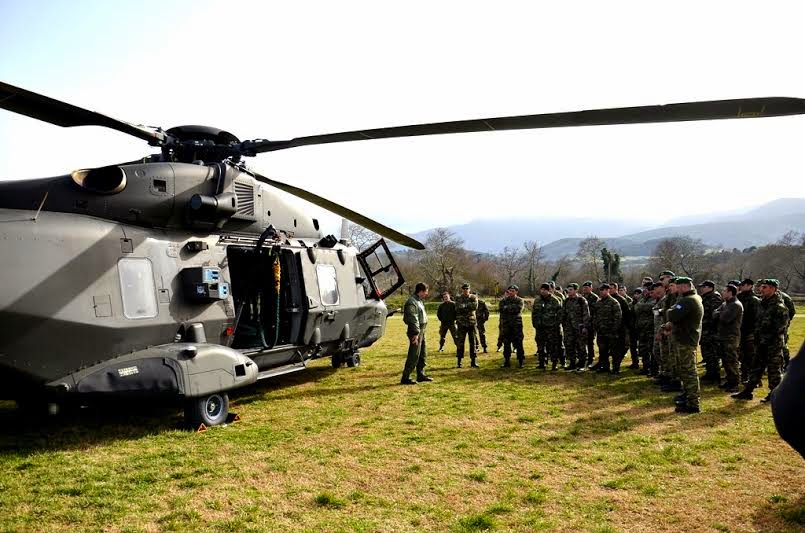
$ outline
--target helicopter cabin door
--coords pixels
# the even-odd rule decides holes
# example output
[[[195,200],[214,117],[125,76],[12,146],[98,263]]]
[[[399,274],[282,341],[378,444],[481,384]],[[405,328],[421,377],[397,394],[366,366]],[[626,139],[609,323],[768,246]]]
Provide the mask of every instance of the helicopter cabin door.
[[[404,284],[404,279],[397,265],[392,256],[384,239],[381,239],[356,256],[367,276],[365,282],[368,286],[367,295],[373,298],[383,300]]]

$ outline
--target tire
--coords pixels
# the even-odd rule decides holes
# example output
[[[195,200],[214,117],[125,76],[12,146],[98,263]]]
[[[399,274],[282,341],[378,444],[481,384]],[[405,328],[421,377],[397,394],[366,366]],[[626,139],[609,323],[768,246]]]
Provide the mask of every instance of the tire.
[[[331,359],[331,363],[333,368],[340,368],[342,364],[344,361],[342,355],[343,354],[337,353],[332,355]]]
[[[346,357],[346,362],[348,367],[356,367],[360,365],[360,354],[357,352],[354,353]]]
[[[221,392],[197,398],[188,399],[185,406],[185,418],[188,424],[194,429],[202,424],[208,427],[223,424],[227,420],[229,413],[229,401],[227,393]]]

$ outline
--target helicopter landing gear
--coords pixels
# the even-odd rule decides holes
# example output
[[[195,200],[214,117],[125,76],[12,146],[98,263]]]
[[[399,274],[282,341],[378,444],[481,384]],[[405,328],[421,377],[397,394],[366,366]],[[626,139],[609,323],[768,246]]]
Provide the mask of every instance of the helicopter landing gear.
[[[346,363],[348,367],[356,367],[360,365],[360,355],[357,351],[345,357]]]
[[[331,363],[333,368],[340,368],[344,364],[349,367],[356,367],[360,365],[360,355],[358,351],[350,353],[341,352],[336,353],[331,356]]]
[[[222,424],[227,420],[229,413],[229,402],[228,395],[224,392],[220,392],[201,397],[188,399],[185,405],[185,419],[191,427],[197,427],[203,424],[208,427]]]

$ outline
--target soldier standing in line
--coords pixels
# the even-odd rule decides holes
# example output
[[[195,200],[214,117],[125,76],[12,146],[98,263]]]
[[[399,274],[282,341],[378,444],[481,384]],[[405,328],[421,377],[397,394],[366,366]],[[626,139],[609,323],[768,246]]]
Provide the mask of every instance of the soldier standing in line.
[[[635,292],[635,302],[633,306],[635,321],[635,330],[638,348],[638,353],[643,365],[640,375],[650,375],[653,364],[652,362],[653,340],[655,333],[653,308],[657,301],[652,296],[651,292],[648,291],[638,299]]]
[[[717,328],[722,363],[725,371],[725,383],[719,386],[727,392],[734,393],[739,392],[739,374],[738,351],[740,340],[740,331],[743,314],[743,306],[737,298],[737,288],[732,285],[728,285],[724,288],[722,305],[714,312],[714,317],[717,323]]]
[[[516,353],[519,368],[523,367],[525,356],[523,345],[523,326],[521,314],[524,306],[524,300],[518,296],[519,289],[517,285],[510,285],[507,290],[505,297],[501,300],[499,308],[500,314],[500,338],[503,344],[503,351],[504,361],[502,367],[510,367],[510,360],[513,346]]]
[[[561,344],[560,332],[562,317],[562,305],[559,298],[553,295],[549,283],[543,283],[540,288],[540,294],[534,301],[532,309],[532,324],[536,332],[535,339],[538,347],[539,361],[538,369],[545,369],[546,360],[548,355],[552,363],[552,371],[556,370],[560,358]]]
[[[621,363],[625,356],[629,346],[629,333],[628,326],[632,320],[632,315],[631,310],[627,301],[623,296],[619,294],[617,282],[611,282],[610,285],[611,286],[610,295],[618,302],[621,307],[622,318],[620,327],[618,333],[618,338],[616,346],[617,357],[613,359],[613,363],[611,372],[614,374],[620,373],[620,369]]]
[[[476,325],[476,313],[478,306],[478,302],[476,297],[470,293],[470,285],[466,283],[461,286],[462,292],[455,300],[456,310],[456,323],[457,327],[456,338],[457,360],[457,368],[461,368],[464,354],[464,342],[466,338],[469,345],[469,351],[472,368],[478,368],[476,361],[475,329]]]
[[[701,338],[702,322],[704,310],[701,297],[694,291],[692,278],[686,277],[676,277],[676,284],[680,296],[668,312],[668,322],[662,328],[673,337],[672,347],[676,350],[678,369],[678,374],[681,380],[682,392],[675,400],[677,413],[700,413],[700,387],[696,364],[696,351]]]
[[[594,368],[600,373],[610,372],[610,359],[614,363],[619,356],[617,348],[619,334],[622,324],[622,310],[620,304],[610,294],[610,285],[605,283],[599,287],[599,301],[595,303],[596,310],[593,316],[595,321],[594,327],[597,334],[599,359]]]
[[[595,304],[599,299],[598,295],[593,290],[592,285],[593,285],[592,281],[585,281],[582,285],[582,296],[587,300],[591,318],[591,324],[595,324],[595,313],[596,309]],[[588,368],[593,365],[594,353],[594,348],[596,333],[593,325],[588,332],[587,339],[587,358],[586,367]],[[582,368],[578,370],[584,370]]]
[[[753,279],[745,278],[738,286],[738,298],[742,305],[744,310],[741,326],[741,336],[739,348],[741,382],[745,384],[751,370],[755,356],[755,331],[756,317],[760,303],[760,299],[755,296],[753,291],[754,283]]]
[[[788,311],[789,318],[789,322],[785,332],[783,350],[783,372],[786,369],[790,360],[789,341],[789,329],[791,322],[796,314],[796,308],[790,296],[786,293],[782,291],[777,291],[779,292]]]
[[[714,316],[715,311],[721,306],[723,300],[721,294],[715,290],[715,284],[710,280],[705,280],[699,286],[699,292],[704,310],[702,325],[702,333],[700,342],[702,358],[705,364],[706,371],[701,380],[701,384],[711,384],[720,385],[721,379],[720,374],[719,355],[721,351],[719,346],[718,323]]]
[[[443,301],[439,306],[437,310],[437,318],[440,322],[439,335],[439,352],[443,352],[447,332],[449,331],[455,346],[456,343],[456,327],[455,323],[456,317],[456,311],[455,304],[450,298],[450,293],[446,291],[442,294]]]
[[[753,367],[744,389],[739,393],[731,395],[734,399],[749,400],[753,398],[753,392],[761,378],[765,369],[768,373],[768,383],[770,394],[760,401],[765,403],[770,400],[771,392],[781,381],[782,353],[785,331],[788,325],[788,311],[778,290],[779,282],[775,279],[763,279],[760,288],[762,299],[757,311],[755,327],[756,352]]]
[[[675,346],[675,338],[671,335],[663,335],[666,350],[670,376],[670,380],[660,387],[662,392],[682,392],[681,375],[679,371],[679,366],[678,353]],[[663,307],[662,311],[664,324],[670,322],[668,315],[670,309],[674,307],[679,297],[677,284],[676,283],[677,278],[674,277],[668,280],[668,291],[663,302]]]
[[[586,353],[587,335],[591,328],[589,306],[588,301],[577,293],[579,287],[577,283],[572,283],[567,286],[568,295],[563,304],[563,327],[566,352],[569,364],[565,370],[584,369],[587,357]]]
[[[428,321],[423,302],[428,295],[428,285],[419,281],[415,287],[414,293],[406,302],[404,306],[403,321],[407,326],[408,348],[407,358],[404,367],[402,378],[400,383],[404,385],[414,385],[418,382],[427,382],[433,379],[423,373],[426,365],[426,344],[425,340],[426,328]],[[410,374],[415,368],[417,372],[417,381],[410,379]]]
[[[664,384],[669,380],[666,360],[667,354],[664,353],[664,346],[661,340],[661,328],[664,322],[662,313],[663,301],[666,289],[662,282],[655,282],[652,286],[651,296],[654,301],[652,308],[654,335],[652,339],[653,344],[652,353],[652,372],[655,376],[654,383],[660,385]]]
[[[563,327],[560,325],[558,337],[559,349],[559,360],[562,368],[564,368],[566,361],[566,352],[565,348]],[[561,286],[557,286],[555,281],[552,280],[547,283],[550,285],[551,294],[559,300],[560,305],[563,305],[566,296],[562,291]]]
[[[476,347],[480,345],[483,349],[483,353],[488,353],[487,348],[487,341],[486,337],[485,324],[489,319],[490,315],[488,307],[484,299],[478,298],[478,308],[476,312],[477,327],[477,331],[479,338],[476,339]],[[477,296],[474,290],[473,294]]]
[[[631,298],[627,299],[629,305],[631,320],[628,326],[630,343],[630,349],[632,364],[628,367],[631,369],[640,369],[639,335],[638,335],[636,311],[636,306],[644,297],[642,288],[634,288]],[[625,287],[623,287],[625,293]]]

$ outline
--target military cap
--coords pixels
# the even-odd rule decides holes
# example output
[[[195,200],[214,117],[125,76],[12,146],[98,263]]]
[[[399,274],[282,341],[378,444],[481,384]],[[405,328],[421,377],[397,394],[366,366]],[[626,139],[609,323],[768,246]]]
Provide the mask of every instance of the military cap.
[[[661,278],[665,276],[675,277],[676,276],[673,272],[669,270],[665,270],[658,276]]]
[[[587,287],[592,287],[593,283],[593,282],[588,280],[583,283],[582,286]]]
[[[713,281],[709,280],[706,280],[704,281],[697,286],[700,287],[704,287],[715,288],[715,285]]]
[[[636,288],[633,290],[633,294],[642,294],[643,290],[642,288]]]
[[[693,280],[689,277],[679,276],[681,277],[676,277],[673,281],[674,283],[679,284],[693,284]]]
[[[507,289],[507,290],[511,290],[518,291],[519,293],[519,288],[516,284],[512,284]]]
[[[570,283],[565,287],[568,289],[574,289],[578,290],[579,286],[577,283]]]
[[[754,286],[755,282],[751,279],[749,278],[745,278],[745,279],[741,281],[739,285],[749,285]]]
[[[610,289],[610,285],[606,283],[604,283],[599,286],[599,290],[608,289]]]
[[[542,283],[540,287],[540,289],[549,289],[552,287],[548,284],[550,283]]]
[[[779,287],[779,280],[772,278],[766,278],[768,279],[764,279],[759,283],[772,286],[776,288]]]
[[[737,287],[742,283],[738,280],[731,280],[726,284],[730,285],[734,285],[733,286]]]
[[[470,287],[471,286],[467,283],[463,283],[465,284],[462,284],[461,289],[469,289]]]
[[[654,280],[653,279],[651,276],[646,276],[641,280],[644,282],[652,282],[652,284]]]

